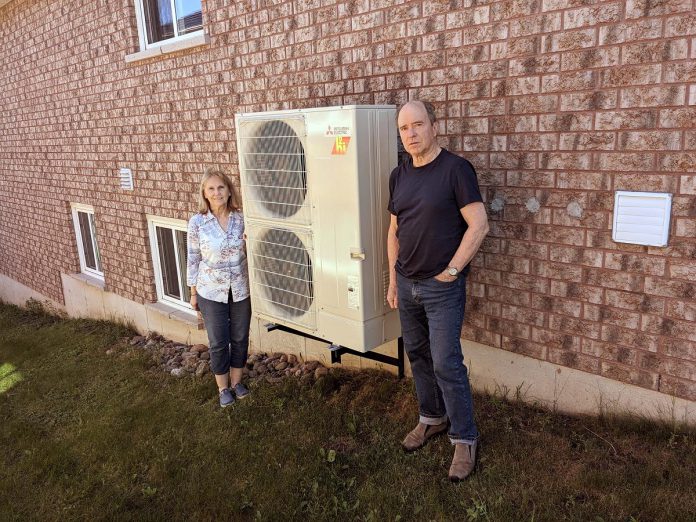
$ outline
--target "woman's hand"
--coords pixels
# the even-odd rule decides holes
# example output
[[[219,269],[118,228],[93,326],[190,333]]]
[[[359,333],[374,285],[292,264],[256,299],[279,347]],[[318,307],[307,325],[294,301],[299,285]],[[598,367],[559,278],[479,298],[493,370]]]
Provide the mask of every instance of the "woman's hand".
[[[191,294],[190,300],[190,304],[195,311],[199,311],[198,305],[197,302],[197,295],[195,294]]]

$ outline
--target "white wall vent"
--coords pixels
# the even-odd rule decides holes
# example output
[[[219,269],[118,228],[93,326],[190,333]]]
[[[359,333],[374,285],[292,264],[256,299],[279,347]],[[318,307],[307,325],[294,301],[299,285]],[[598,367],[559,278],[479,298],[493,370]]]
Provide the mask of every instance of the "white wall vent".
[[[126,190],[133,190],[133,182],[132,173],[131,169],[127,168],[121,168],[119,171],[120,185],[121,189]]]
[[[615,242],[620,242],[652,246],[666,246],[668,241],[672,195],[668,193],[660,193],[617,191],[615,197],[612,238]]]
[[[240,175],[248,245],[248,255],[254,314],[262,318],[364,353],[400,335],[398,314],[389,308],[385,300],[388,263],[386,251],[388,178],[397,161],[395,106],[344,106],[287,111],[241,114],[236,115],[237,142],[240,161]]]

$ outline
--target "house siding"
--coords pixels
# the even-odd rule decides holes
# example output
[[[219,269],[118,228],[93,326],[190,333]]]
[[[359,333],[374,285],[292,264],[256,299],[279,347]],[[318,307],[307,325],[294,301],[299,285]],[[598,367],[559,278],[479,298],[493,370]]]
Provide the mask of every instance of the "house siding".
[[[693,0],[562,2],[556,0],[400,2],[375,0],[336,2],[326,0],[203,2],[203,17],[210,44],[127,64],[124,57],[140,51],[133,1],[12,1],[0,8],[0,203],[4,209],[0,232],[0,273],[60,303],[65,301],[60,274],[80,271],[69,204],[73,201],[94,206],[107,291],[140,304],[157,300],[145,214],[186,220],[194,210],[198,179],[204,167],[218,164],[239,178],[233,115],[240,112],[355,104],[399,104],[416,97],[434,101],[439,114],[441,144],[475,164],[492,228],[473,264],[464,339],[690,400],[696,400],[696,65],[696,4]],[[674,194],[668,247],[662,248],[616,243],[610,238],[615,190],[660,191]],[[132,168],[136,190],[121,191],[117,171],[122,167]]]

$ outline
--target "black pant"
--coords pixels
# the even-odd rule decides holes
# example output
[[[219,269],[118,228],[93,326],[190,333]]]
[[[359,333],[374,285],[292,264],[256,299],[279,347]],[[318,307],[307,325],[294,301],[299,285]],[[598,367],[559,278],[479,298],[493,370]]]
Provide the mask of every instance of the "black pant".
[[[231,291],[228,296],[228,304],[209,300],[198,295],[198,305],[204,320],[209,342],[210,363],[212,372],[216,375],[223,375],[228,373],[231,368],[243,368],[246,363],[248,352],[250,323],[251,317],[251,302],[250,297],[238,302],[233,302]]]

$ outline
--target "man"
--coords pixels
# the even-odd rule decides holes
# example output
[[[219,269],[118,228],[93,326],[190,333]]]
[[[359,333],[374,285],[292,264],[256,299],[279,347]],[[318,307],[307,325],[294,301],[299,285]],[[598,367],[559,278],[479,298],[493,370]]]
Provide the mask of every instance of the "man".
[[[391,172],[389,209],[391,220],[387,238],[390,276],[387,300],[390,306],[399,310],[405,349],[410,362],[419,404],[419,423],[405,438],[402,444],[405,451],[419,450],[431,438],[447,430],[449,422],[449,438],[456,449],[448,475],[451,481],[464,480],[475,467],[478,433],[474,419],[471,391],[461,349],[460,336],[465,304],[465,282],[470,263],[489,229],[485,209],[479,190],[475,171],[468,161],[441,148],[437,142],[437,124],[433,107],[429,102],[409,101],[398,112],[398,127],[403,145],[412,158]]]

